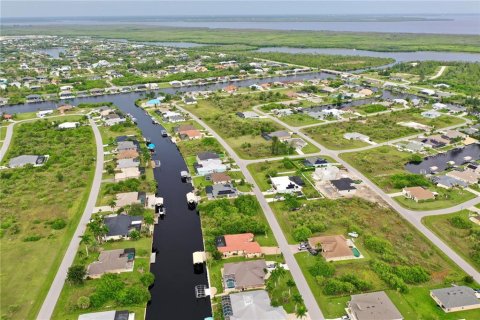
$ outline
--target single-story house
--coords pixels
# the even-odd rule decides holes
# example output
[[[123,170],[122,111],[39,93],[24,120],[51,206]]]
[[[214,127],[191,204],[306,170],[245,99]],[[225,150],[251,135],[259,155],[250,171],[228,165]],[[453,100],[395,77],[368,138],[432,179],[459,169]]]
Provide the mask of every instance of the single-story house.
[[[272,177],[270,178],[273,189],[274,189],[279,193],[286,193],[301,192],[302,189],[305,184],[302,179],[298,176],[281,176],[277,177]]]
[[[404,318],[396,307],[384,291],[375,292],[352,295],[350,301],[348,302],[346,311],[351,320],[403,320]]]
[[[352,194],[350,193],[355,193],[356,189],[354,181],[350,178],[342,178],[335,180],[331,180],[330,183],[333,187],[338,192],[343,195]]]
[[[22,167],[29,164],[35,166],[35,167],[43,165],[48,159],[50,157],[47,155],[20,155],[22,156],[15,157],[11,159],[10,160],[8,166],[11,168],[17,168]]]
[[[367,136],[360,133],[354,132],[350,133],[346,133],[343,135],[344,139],[351,140],[357,140],[365,142],[370,143],[370,138]]]
[[[303,163],[306,167],[323,167],[328,165],[328,161],[322,158],[316,157],[309,157],[304,160]]]
[[[115,210],[125,206],[136,204],[142,204],[147,207],[147,197],[145,192],[127,192],[125,193],[120,193],[116,194],[115,206]]]
[[[352,259],[356,258],[351,248],[348,243],[346,238],[342,235],[335,235],[333,236],[321,236],[308,238],[308,243],[311,248],[319,251],[324,258],[328,261],[335,261]]]
[[[274,138],[274,137],[278,138],[279,141],[285,141],[291,138],[291,133],[287,131],[281,130],[282,131],[277,131],[269,133],[264,133],[263,136],[266,140],[270,140]]]
[[[340,169],[338,167],[331,165],[333,166],[328,166],[315,168],[315,172],[312,175],[313,179],[318,181],[322,181],[335,180],[339,173],[340,173]]]
[[[74,106],[67,104],[63,105],[62,105],[57,108],[57,111],[61,112],[60,113],[60,114],[64,114],[64,113],[73,109],[74,107]]]
[[[244,292],[231,294],[227,296],[222,297],[222,308],[225,319],[234,320],[250,320],[254,319],[285,320],[289,317],[282,306],[276,307],[271,305],[271,300],[266,290],[253,290]]]
[[[414,200],[415,202],[427,200],[435,199],[435,194],[427,189],[417,186],[418,187],[413,187],[403,188],[402,190],[402,194],[407,198]]]
[[[103,274],[108,273],[115,273],[132,272],[134,267],[135,252],[135,248],[129,248],[127,249],[123,249],[109,250],[101,251],[98,260],[90,264],[87,268],[87,276],[91,278],[100,278]]]
[[[223,284],[225,289],[247,290],[264,287],[267,267],[265,260],[261,260],[245,261],[234,263],[227,263],[224,265],[222,273],[223,277]]]
[[[129,239],[130,233],[134,230],[140,231],[143,223],[143,216],[131,216],[124,214],[115,214],[104,217],[104,224],[107,226],[108,230],[107,234],[104,237],[105,241],[112,240]]]
[[[62,122],[64,123],[60,123],[58,126],[59,129],[69,129],[76,128],[81,124],[78,122]]]
[[[444,175],[439,175],[441,176],[434,176],[432,177],[432,181],[439,187],[446,188],[444,189],[449,189],[455,187],[468,187],[468,184],[456,178]]]
[[[184,97],[183,102],[184,100],[184,103],[188,105],[192,104],[196,104],[197,102],[197,100],[192,96],[186,96],[188,97]]]
[[[135,320],[135,313],[124,310],[125,311],[117,311],[114,310],[110,311],[98,312],[83,314],[79,315],[78,320]]]
[[[244,256],[248,258],[256,257],[260,257],[262,253],[260,245],[254,240],[254,233],[245,233],[241,234],[227,235],[216,237],[216,244],[217,250],[221,252],[224,258],[235,256]]]
[[[442,114],[439,112],[435,110],[429,110],[421,113],[421,116],[432,119],[440,117]]]
[[[298,138],[291,138],[284,141],[289,144],[291,147],[297,150],[300,150],[307,146],[308,143],[303,140],[304,139]]]
[[[229,175],[223,172],[213,172],[215,173],[211,173],[209,177],[213,184],[225,184],[230,183],[232,179],[231,178]]]
[[[139,161],[135,159],[130,158],[128,159],[121,159],[117,161],[117,165],[116,169],[119,170],[129,168],[135,168],[140,166],[140,162]]]
[[[135,159],[139,157],[139,153],[135,150],[129,149],[131,150],[123,150],[118,153],[116,157],[118,160],[127,159]]]
[[[472,288],[465,286],[452,286],[452,287],[437,289],[430,291],[430,295],[441,308],[447,313],[452,312],[475,309],[480,308],[480,299],[476,296],[475,292]]]
[[[208,152],[203,152],[198,154],[196,158],[197,162],[194,163],[194,168],[198,174],[203,176],[208,175],[215,172],[225,172],[227,169],[227,167],[216,153]]]
[[[212,186],[207,186],[206,189],[205,188],[208,198],[218,199],[219,198],[234,198],[238,196],[238,192],[237,191],[232,185],[228,183],[223,184],[217,183],[219,184],[215,184]]]
[[[120,170],[122,171],[115,173],[114,179],[116,182],[124,180],[131,178],[139,178],[141,174],[139,167],[131,167],[129,168],[125,168]]]
[[[182,140],[191,140],[198,139],[202,138],[202,133],[192,125],[184,124],[186,125],[181,125],[175,128],[175,130],[178,134]]]
[[[446,172],[446,176],[448,176],[454,178],[463,182],[469,185],[472,184],[478,183],[478,182],[480,178],[480,174],[470,170],[460,171],[453,170],[455,171]]]
[[[132,141],[128,141],[128,140],[126,141],[121,141],[117,142],[117,148],[116,148],[118,152],[124,151],[127,150],[133,150],[137,151],[137,145]]]
[[[238,112],[236,113],[240,118],[249,119],[254,119],[259,118],[259,115],[256,113],[252,111],[246,111],[242,112]]]

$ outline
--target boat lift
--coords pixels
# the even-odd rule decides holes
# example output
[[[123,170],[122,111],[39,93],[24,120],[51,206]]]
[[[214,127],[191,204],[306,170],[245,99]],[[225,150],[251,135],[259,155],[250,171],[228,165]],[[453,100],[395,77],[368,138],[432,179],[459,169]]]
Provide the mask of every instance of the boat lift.
[[[191,175],[187,172],[189,171],[181,171],[181,174],[180,172],[182,182],[186,182],[185,183],[191,182]]]
[[[199,197],[194,194],[196,193],[192,192],[190,192],[186,194],[186,195],[188,206],[191,209],[197,208],[196,207],[199,201]]]

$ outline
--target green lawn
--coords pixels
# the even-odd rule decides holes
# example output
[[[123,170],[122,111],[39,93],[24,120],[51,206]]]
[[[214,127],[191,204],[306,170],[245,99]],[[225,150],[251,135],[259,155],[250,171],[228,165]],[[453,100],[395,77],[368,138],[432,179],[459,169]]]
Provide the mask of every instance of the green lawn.
[[[296,114],[285,116],[279,117],[280,120],[291,126],[298,127],[313,124],[318,124],[324,121],[318,120],[312,117],[307,114],[300,113],[296,113]]]
[[[478,250],[480,249],[480,226],[468,220],[470,212],[469,210],[464,210],[451,214],[441,215],[423,217],[422,222],[454,250],[474,267],[478,270],[480,270],[480,256],[478,255]],[[466,225],[462,228],[454,225],[451,221],[452,218],[457,219]],[[477,254],[475,257],[475,252],[476,250]]]
[[[2,221],[1,258],[2,281],[1,286],[1,304],[2,314],[11,319],[34,319],[41,306],[77,225],[87,200],[95,166],[95,145],[91,127],[85,126],[71,130],[59,131],[47,121],[40,120],[15,126],[14,135],[6,160],[21,154],[50,154],[48,162],[43,167],[3,170],[0,182],[0,216]],[[56,219],[62,219],[67,223],[65,228],[58,230],[51,229],[51,222]],[[34,239],[38,241],[26,241]]]
[[[437,209],[448,208],[462,203],[475,198],[477,196],[472,193],[468,191],[461,189],[455,189],[447,190],[443,188],[429,188],[430,190],[438,193],[437,199],[433,200],[422,201],[416,202],[412,199],[408,199],[403,196],[393,197],[402,206],[408,209],[421,211],[426,210],[433,210]]]
[[[98,308],[91,307],[85,310],[79,309],[76,305],[78,298],[82,296],[88,296],[93,293],[95,289],[95,285],[99,280],[97,279],[88,280],[82,285],[73,285],[66,283],[62,291],[54,311],[52,319],[65,320],[76,320],[80,314],[84,313],[113,310],[118,310],[118,308],[127,309],[131,312],[135,313],[136,318],[143,319],[146,306],[142,304],[138,305],[124,306],[117,306],[111,305]],[[150,264],[150,256],[152,241],[152,237],[144,237],[137,241],[123,241],[109,242],[102,245],[103,249],[108,250],[131,248],[136,248],[136,253],[134,271],[120,274],[121,278],[128,283],[138,282],[140,277],[144,272],[149,270]],[[97,259],[99,254],[98,252],[91,252],[87,258],[84,246],[81,245],[75,259],[74,264],[82,264],[87,265]]]

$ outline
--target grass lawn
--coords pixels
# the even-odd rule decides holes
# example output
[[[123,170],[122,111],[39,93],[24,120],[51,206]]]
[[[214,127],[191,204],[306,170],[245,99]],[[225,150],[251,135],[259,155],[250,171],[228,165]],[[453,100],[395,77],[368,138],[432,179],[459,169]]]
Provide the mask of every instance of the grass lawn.
[[[392,186],[390,177],[395,174],[406,173],[408,172],[404,169],[405,164],[410,161],[411,154],[399,151],[395,148],[390,146],[382,146],[358,152],[342,153],[340,157],[355,167],[386,192],[388,193],[400,191]]]
[[[318,124],[323,122],[323,121],[315,119],[307,114],[300,113],[296,113],[291,115],[279,117],[280,120],[291,126],[298,127],[313,124]]]
[[[471,255],[480,248],[480,226],[468,220],[470,212],[469,210],[464,210],[451,214],[441,215],[423,217],[422,222],[454,250],[474,267],[478,270],[480,270],[480,257],[475,258]],[[456,227],[452,221],[452,218],[457,219],[465,224],[462,228]]]
[[[99,311],[118,310],[119,306],[112,305],[99,308],[91,308],[84,310],[79,309],[76,305],[78,298],[82,296],[88,296],[93,293],[95,289],[95,285],[99,280],[97,279],[88,280],[82,285],[77,285],[65,284],[62,291],[54,311],[52,319],[65,320],[76,320],[80,314]],[[136,253],[134,271],[120,274],[121,278],[128,283],[138,282],[140,277],[144,272],[149,270],[150,264],[150,257],[152,237],[143,237],[137,241],[123,241],[109,242],[102,245],[103,249],[107,250],[131,248],[136,248]],[[97,259],[99,254],[98,252],[91,252],[87,258],[84,246],[81,245],[75,259],[74,264],[80,264],[87,265]],[[127,309],[135,314],[139,319],[143,319],[146,306],[142,304],[141,305],[125,306],[120,306],[121,310]]]
[[[213,152],[222,154],[226,153],[216,139],[211,137],[201,139],[193,140],[178,141],[177,145],[183,157],[187,159],[191,157],[195,158],[198,153],[205,152],[210,151],[208,152]]]
[[[310,135],[314,139],[328,148],[336,150],[351,149],[368,145],[364,142],[353,140],[348,140],[343,138],[344,134],[355,132],[363,134],[369,137],[371,141],[379,143],[424,132],[415,129],[399,125],[398,122],[413,121],[431,126],[437,129],[462,123],[462,119],[449,116],[444,116],[434,119],[428,119],[421,116],[422,109],[409,109],[407,110],[396,111],[365,118],[359,118],[348,121],[339,122],[307,128],[304,131]]]
[[[432,192],[436,192],[439,194],[435,200],[420,201],[418,203],[411,199],[408,199],[403,196],[394,197],[395,200],[402,206],[408,209],[415,210],[433,210],[437,209],[448,208],[467,201],[472,199],[477,196],[472,193],[462,189],[455,189],[447,190],[443,188],[438,188],[429,188]]]
[[[54,277],[83,211],[89,192],[95,165],[95,144],[91,127],[85,126],[71,130],[59,131],[47,121],[42,120],[16,125],[13,140],[5,160],[21,154],[47,154],[51,156],[44,166],[35,168],[21,168],[2,171],[0,182],[0,216],[2,221],[1,258],[2,281],[1,286],[1,313],[12,319],[31,319],[35,318]],[[61,230],[53,230],[51,223],[56,219],[62,219],[67,225]]]

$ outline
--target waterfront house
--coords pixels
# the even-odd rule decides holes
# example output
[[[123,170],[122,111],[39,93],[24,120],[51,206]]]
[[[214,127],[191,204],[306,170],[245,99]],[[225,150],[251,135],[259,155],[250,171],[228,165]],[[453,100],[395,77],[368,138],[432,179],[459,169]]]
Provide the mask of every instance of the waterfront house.
[[[265,279],[267,267],[265,260],[261,260],[245,261],[233,263],[226,263],[223,268],[222,273],[223,283],[225,290],[249,290],[258,288],[262,288],[265,284]]]
[[[123,239],[128,240],[130,233],[134,230],[140,231],[143,223],[143,216],[131,216],[124,214],[115,214],[104,217],[104,223],[107,227],[108,231],[104,238],[105,241],[112,240],[119,240]]]
[[[218,183],[211,186],[207,186],[206,189],[206,193],[208,198],[211,199],[230,198],[234,198],[238,196],[238,192],[237,191],[231,184],[227,183],[223,184]]]
[[[259,257],[262,255],[261,247],[254,239],[254,233],[245,233],[241,234],[227,235],[216,237],[216,244],[217,250],[221,252],[224,258],[228,258],[234,256],[244,256],[248,258]]]
[[[222,163],[222,161],[218,155],[214,153],[208,152],[203,152],[198,154],[196,160],[197,160],[194,164],[195,169],[198,174],[204,176],[216,172],[225,172],[227,169],[226,165]]]
[[[213,184],[225,184],[230,183],[232,179],[231,179],[229,175],[223,172],[214,172],[209,175],[210,182],[211,180]]]
[[[305,184],[302,179],[298,176],[281,176],[277,177],[271,177],[270,180],[273,188],[276,192],[281,193],[292,193],[301,192],[302,189]]]
[[[384,291],[376,292],[352,295],[350,301],[348,302],[346,311],[351,320],[371,320],[375,319],[388,320],[400,320],[404,319],[399,311]]]
[[[188,124],[184,124],[179,126],[174,129],[178,134],[181,140],[191,140],[198,139],[202,138],[202,133],[197,129],[193,126]]]
[[[311,248],[320,252],[323,257],[328,261],[335,261],[352,259],[356,258],[353,251],[353,246],[351,246],[346,238],[342,235],[335,235],[333,236],[322,236],[312,237],[308,238],[308,243]]]
[[[127,159],[135,159],[139,157],[139,154],[137,150],[133,150],[132,149],[128,150],[123,150],[119,152],[116,156],[116,157],[118,160]]]
[[[288,316],[282,306],[272,306],[270,298],[266,290],[255,290],[238,293],[235,293],[222,297],[222,308],[225,320],[250,320],[254,319],[283,320],[288,319]]]
[[[412,187],[404,188],[402,189],[402,193],[406,198],[414,200],[416,202],[435,199],[435,194],[427,189],[420,187],[416,186],[418,187]]]
[[[114,181],[116,182],[132,178],[139,178],[141,174],[139,167],[129,167],[131,168],[126,168],[120,170],[122,171],[115,173]]]
[[[120,170],[122,169],[139,167],[140,165],[140,161],[139,163],[138,159],[133,159],[129,158],[131,159],[121,159],[117,161],[117,163],[116,170]]]
[[[78,320],[135,320],[135,313],[124,310],[122,311],[118,311],[112,310],[110,311],[88,313],[79,315]]]
[[[120,193],[116,194],[115,206],[115,210],[117,210],[122,207],[136,204],[140,204],[144,206],[147,206],[147,197],[145,192],[127,192],[125,193]]]
[[[454,187],[464,187],[462,188],[468,187],[468,184],[460,180],[453,177],[444,175],[439,175],[441,176],[434,176],[431,178],[434,183],[439,187],[445,188],[446,189],[450,189]]]
[[[48,160],[49,156],[47,155],[20,155],[22,156],[15,157],[9,160],[8,167],[13,168],[18,168],[23,167],[27,165],[31,165],[35,167],[41,166]]]
[[[469,170],[461,171],[454,170],[447,173],[446,172],[446,176],[459,180],[469,185],[478,183],[478,182],[480,178],[480,174],[477,173]]]
[[[50,110],[42,110],[37,112],[36,115],[39,118],[43,118],[49,115],[53,114],[53,110],[49,109]]]
[[[117,144],[117,148],[116,148],[118,152],[126,151],[128,150],[137,151],[137,145],[132,141],[127,140],[125,141],[119,141]]]
[[[441,309],[446,313],[459,311],[470,310],[480,308],[480,300],[477,296],[475,292],[472,288],[465,286],[452,286],[452,287],[437,289],[430,291],[430,295]]]
[[[103,274],[110,273],[115,273],[132,272],[134,268],[135,252],[135,248],[129,248],[127,249],[123,249],[109,250],[101,251],[98,260],[88,265],[87,270],[87,276],[90,278],[100,278]]]

